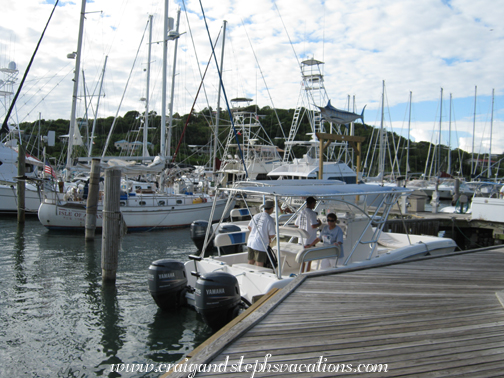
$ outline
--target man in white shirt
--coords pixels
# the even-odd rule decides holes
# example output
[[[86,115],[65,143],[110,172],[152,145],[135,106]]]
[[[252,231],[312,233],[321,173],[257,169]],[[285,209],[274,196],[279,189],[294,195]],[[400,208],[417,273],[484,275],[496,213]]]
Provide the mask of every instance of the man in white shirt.
[[[248,224],[248,228],[250,232],[247,244],[248,250],[248,263],[253,265],[262,266],[268,261],[267,252],[266,252],[271,240],[275,237],[275,233],[276,229],[274,219],[270,216],[274,208],[274,202],[268,199],[265,203],[263,212],[255,215]]]
[[[308,232],[309,236],[307,239],[301,238],[299,242],[301,244],[306,248],[317,238],[317,229],[321,226],[322,222],[317,218],[317,214],[313,210],[316,204],[316,199],[312,197],[308,197],[306,200],[306,206],[299,214],[295,221],[295,225],[300,228]]]

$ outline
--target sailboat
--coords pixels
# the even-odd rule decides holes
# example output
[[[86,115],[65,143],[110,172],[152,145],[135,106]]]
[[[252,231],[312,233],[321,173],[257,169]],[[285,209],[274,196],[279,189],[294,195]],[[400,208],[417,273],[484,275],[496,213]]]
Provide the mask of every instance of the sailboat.
[[[324,117],[320,107],[313,104],[314,100],[331,105],[324,87],[324,78],[321,67],[324,63],[315,59],[308,59],[301,62],[301,70],[303,82],[301,87],[300,102],[295,110],[288,138],[285,143],[284,157],[282,163],[276,165],[274,169],[266,175],[271,179],[319,179],[319,151],[320,143],[315,133],[334,133],[341,134],[341,123],[324,123],[332,122],[335,117]],[[323,162],[323,179],[340,180],[350,184],[357,182],[357,176],[354,170],[339,158],[348,158],[347,142],[333,142],[328,146],[327,161]],[[311,127],[310,141],[303,141],[296,139],[303,115],[306,113]],[[300,158],[291,157],[292,147],[299,146],[307,148],[307,152]],[[353,118],[347,116],[354,113],[344,112],[349,122],[353,119],[362,118],[364,113]],[[340,147],[340,155],[336,153],[337,147]]]
[[[6,138],[5,142],[0,143],[0,214],[16,214],[18,205],[17,193],[18,175],[18,155],[19,151],[17,138],[11,137],[19,131],[16,129],[9,132]],[[30,214],[36,214],[42,199],[42,195],[41,184],[45,182],[39,178],[39,172],[44,168],[44,163],[35,157],[26,154],[25,159],[25,175],[27,180],[25,182],[25,213]],[[6,110],[13,99],[14,89],[19,71],[15,62],[11,61],[7,67],[0,68],[0,72],[2,75],[0,82],[0,99]]]
[[[188,183],[182,180],[175,180],[170,187],[164,187],[164,179],[159,179],[161,184],[124,181],[121,186],[120,207],[122,216],[128,231],[147,231],[188,226],[196,219],[212,219],[216,221],[221,217],[226,215],[234,206],[234,202],[230,202],[225,198],[202,192],[196,193]],[[51,230],[74,230],[85,231],[85,225],[87,192],[85,187],[75,187],[63,195],[56,193],[46,196],[38,211],[39,220],[45,227]],[[163,144],[161,156],[155,158],[153,162],[147,165],[137,165],[124,162],[120,166],[117,160],[115,168],[119,167],[124,174],[161,174],[165,168],[164,149]],[[102,226],[103,192],[101,192],[96,221],[96,227],[99,232]],[[176,39],[173,32],[168,33],[168,26],[165,21],[165,31],[164,50],[166,50],[168,39]],[[164,139],[166,122],[162,122],[162,142]],[[79,41],[83,39],[81,26]],[[82,18],[84,14],[85,0],[83,0],[83,5]],[[166,84],[166,74],[164,70],[163,80]],[[72,107],[72,117],[75,118],[75,112]],[[163,120],[166,107],[163,105]],[[73,139],[69,138],[69,147]],[[166,53],[164,64],[166,68]],[[67,163],[67,169],[72,167]],[[76,79],[74,86],[78,86]],[[167,95],[163,89],[163,96]],[[73,135],[71,126],[70,135]],[[80,41],[78,46],[80,54]],[[168,6],[167,0],[164,7]]]

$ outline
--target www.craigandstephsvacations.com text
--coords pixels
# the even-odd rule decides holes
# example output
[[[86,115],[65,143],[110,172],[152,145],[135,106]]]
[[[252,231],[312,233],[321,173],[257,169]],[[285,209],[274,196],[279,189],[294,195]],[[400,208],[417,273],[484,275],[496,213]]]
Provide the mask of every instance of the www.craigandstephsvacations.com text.
[[[111,364],[111,372],[124,373],[146,373],[150,372],[159,373],[164,373],[169,371],[187,373],[187,377],[192,378],[198,373],[204,372],[209,373],[223,373],[227,372],[238,373],[242,373],[251,378],[259,376],[263,373],[330,373],[334,374],[343,373],[369,373],[388,372],[388,364],[352,364],[332,363],[328,362],[328,359],[322,356],[312,363],[275,363],[271,358],[272,354],[266,354],[263,360],[256,360],[252,362],[245,362],[244,356],[234,363],[230,361],[228,355],[223,363],[215,364],[196,364],[190,363],[187,357],[183,362],[176,364]]]

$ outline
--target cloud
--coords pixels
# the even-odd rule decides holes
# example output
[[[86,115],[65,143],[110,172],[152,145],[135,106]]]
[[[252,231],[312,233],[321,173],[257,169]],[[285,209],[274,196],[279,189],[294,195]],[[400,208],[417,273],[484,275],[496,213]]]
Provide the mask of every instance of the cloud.
[[[202,1],[212,41],[216,38],[225,19],[227,23],[223,76],[228,97],[252,97],[259,106],[296,107],[301,89],[299,61],[312,57],[324,62],[325,88],[335,107],[345,107],[348,95],[355,95],[358,109],[367,104],[367,111],[380,109],[382,80],[386,81],[388,105],[393,107],[407,102],[409,91],[413,92],[415,102],[437,102],[441,86],[456,99],[468,99],[474,96],[474,87],[478,85],[478,96],[489,96],[494,87],[497,95],[495,111],[496,122],[502,118],[503,77],[500,72],[504,54],[504,9],[487,0],[478,1],[458,0],[447,1],[379,0],[335,1],[297,0],[259,1],[226,0],[222,1]],[[129,110],[142,110],[146,89],[147,46],[148,36],[146,29],[149,14],[153,15],[151,71],[151,109],[161,113],[162,32],[163,1],[96,0],[87,4],[82,59],[82,65],[92,102],[96,103],[97,87],[106,55],[108,58],[99,117],[115,115],[122,99],[120,115]],[[29,74],[30,89],[23,92],[17,118],[21,121],[33,121],[41,111],[43,119],[69,118],[73,83],[67,54],[76,50],[81,1],[59,3]],[[174,110],[181,113],[188,113],[200,82],[200,75],[211,55],[210,44],[199,1],[170,2],[169,14],[175,18],[177,6],[182,7],[181,22],[175,86]],[[54,5],[39,0],[19,0],[3,10],[3,21],[0,27],[0,66],[5,67],[11,60],[16,62],[22,75]],[[218,77],[213,58],[205,80],[205,88],[197,102],[197,108],[216,107]],[[416,138],[428,138],[431,125],[422,125]],[[168,74],[172,71],[174,42],[169,42]],[[79,115],[85,110],[81,83]],[[504,145],[498,135],[494,139],[502,151]],[[459,125],[470,114],[458,114]],[[220,41],[215,49],[220,64]],[[465,137],[460,143],[467,146]]]

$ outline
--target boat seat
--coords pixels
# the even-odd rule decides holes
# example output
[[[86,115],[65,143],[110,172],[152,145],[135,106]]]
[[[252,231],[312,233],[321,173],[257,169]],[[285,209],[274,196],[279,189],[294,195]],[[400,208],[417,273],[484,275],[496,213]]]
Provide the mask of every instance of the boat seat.
[[[220,256],[220,248],[228,246],[238,245],[242,244],[246,244],[249,236],[249,230],[245,231],[239,231],[227,233],[220,233],[215,236],[214,241],[214,245],[218,250]]]
[[[383,232],[381,232],[377,241],[378,245],[388,248],[396,249],[401,247],[405,245],[404,244],[392,237],[387,233]]]
[[[241,208],[233,209],[230,212],[230,216],[231,220],[232,220],[240,219],[244,217],[251,216],[250,217],[258,213],[258,211],[257,207],[250,207],[249,209],[245,208]]]
[[[310,236],[306,230],[301,229],[297,227],[283,226],[279,226],[279,231],[280,237],[284,237],[297,238],[299,241],[301,237],[302,238],[306,239]]]
[[[340,254],[340,248],[334,245],[322,245],[321,247],[309,248],[304,249],[297,253],[295,261],[300,264],[300,269],[299,273],[303,273],[304,267],[307,264],[303,264],[316,260],[320,260],[328,258],[338,258]]]

